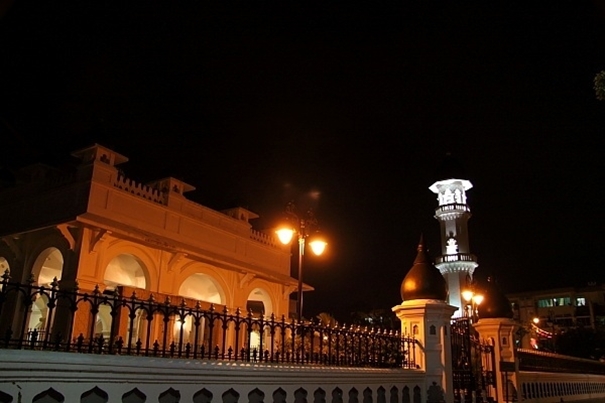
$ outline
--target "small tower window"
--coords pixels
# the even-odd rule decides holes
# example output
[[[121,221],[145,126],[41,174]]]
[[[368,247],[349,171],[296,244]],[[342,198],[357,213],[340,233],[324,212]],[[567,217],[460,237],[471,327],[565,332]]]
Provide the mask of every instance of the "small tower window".
[[[462,195],[460,189],[455,189],[454,194],[454,198],[456,203],[460,204],[464,203],[462,201]]]
[[[433,325],[431,325],[429,329],[429,334],[432,335],[436,335],[436,327]]]
[[[444,203],[446,204],[450,204],[454,203],[455,199],[454,200],[454,195],[451,191],[451,190],[446,188],[444,194]]]
[[[458,247],[457,242],[454,238],[450,238],[447,240],[446,249],[446,254],[450,255],[457,254],[458,252]]]

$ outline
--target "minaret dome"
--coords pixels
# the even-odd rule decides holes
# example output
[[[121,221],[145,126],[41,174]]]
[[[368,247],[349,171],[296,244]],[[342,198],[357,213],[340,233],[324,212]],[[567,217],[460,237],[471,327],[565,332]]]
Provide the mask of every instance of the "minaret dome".
[[[405,277],[401,285],[401,296],[403,301],[423,299],[429,299],[446,301],[448,293],[446,281],[439,271],[434,265],[429,257],[422,238],[421,238],[417,250],[417,254],[412,267]]]

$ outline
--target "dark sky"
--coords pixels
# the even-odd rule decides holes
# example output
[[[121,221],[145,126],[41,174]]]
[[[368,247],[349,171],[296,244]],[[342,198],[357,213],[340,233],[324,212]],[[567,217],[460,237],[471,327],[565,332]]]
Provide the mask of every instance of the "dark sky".
[[[315,210],[330,243],[326,257],[306,259],[305,279],[317,289],[305,298],[305,316],[327,310],[345,321],[350,311],[392,307],[400,302],[399,285],[412,264],[419,235],[423,232],[434,256],[439,249],[438,222],[432,217],[437,201],[428,189],[446,152],[451,152],[463,164],[474,187],[468,194],[473,216],[470,222],[471,249],[479,259],[478,277],[494,276],[505,291],[605,282],[601,253],[604,242],[605,102],[596,100],[592,79],[605,67],[605,1],[515,2],[402,1],[398,2],[182,2],[148,1],[144,6],[95,1],[60,7],[50,2],[16,1],[0,10],[0,124],[3,166],[15,167],[38,158],[58,163],[73,150],[99,142],[131,158],[123,167],[128,177],[142,182],[172,175],[197,187],[188,197],[217,210],[242,205],[260,214],[258,229],[271,225],[290,198],[301,199],[312,190],[322,194]]]

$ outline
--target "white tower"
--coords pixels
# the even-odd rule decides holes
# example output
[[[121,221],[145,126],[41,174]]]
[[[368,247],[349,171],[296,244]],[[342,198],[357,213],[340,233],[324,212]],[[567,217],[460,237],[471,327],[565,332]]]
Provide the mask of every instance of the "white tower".
[[[448,285],[449,294],[448,303],[459,308],[453,316],[464,316],[464,303],[461,292],[468,286],[468,281],[472,279],[473,272],[478,265],[475,256],[470,253],[468,234],[468,219],[472,216],[467,202],[466,191],[472,188],[471,182],[466,179],[462,179],[463,175],[449,155],[448,154],[444,169],[444,178],[436,182],[428,188],[437,195],[438,205],[435,211],[435,218],[439,221],[441,229],[441,255],[435,258],[435,265],[445,278]]]

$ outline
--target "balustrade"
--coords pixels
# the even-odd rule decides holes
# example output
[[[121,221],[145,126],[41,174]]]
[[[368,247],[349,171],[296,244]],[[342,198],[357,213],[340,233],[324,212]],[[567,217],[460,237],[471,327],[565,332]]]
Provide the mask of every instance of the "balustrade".
[[[436,264],[443,263],[460,261],[467,262],[472,262],[476,261],[476,257],[472,254],[458,253],[457,254],[447,255],[438,256],[436,259]]]
[[[161,204],[166,204],[166,197],[165,192],[137,182],[122,175],[118,175],[113,185],[117,188],[125,191],[135,195],[155,202]]]

